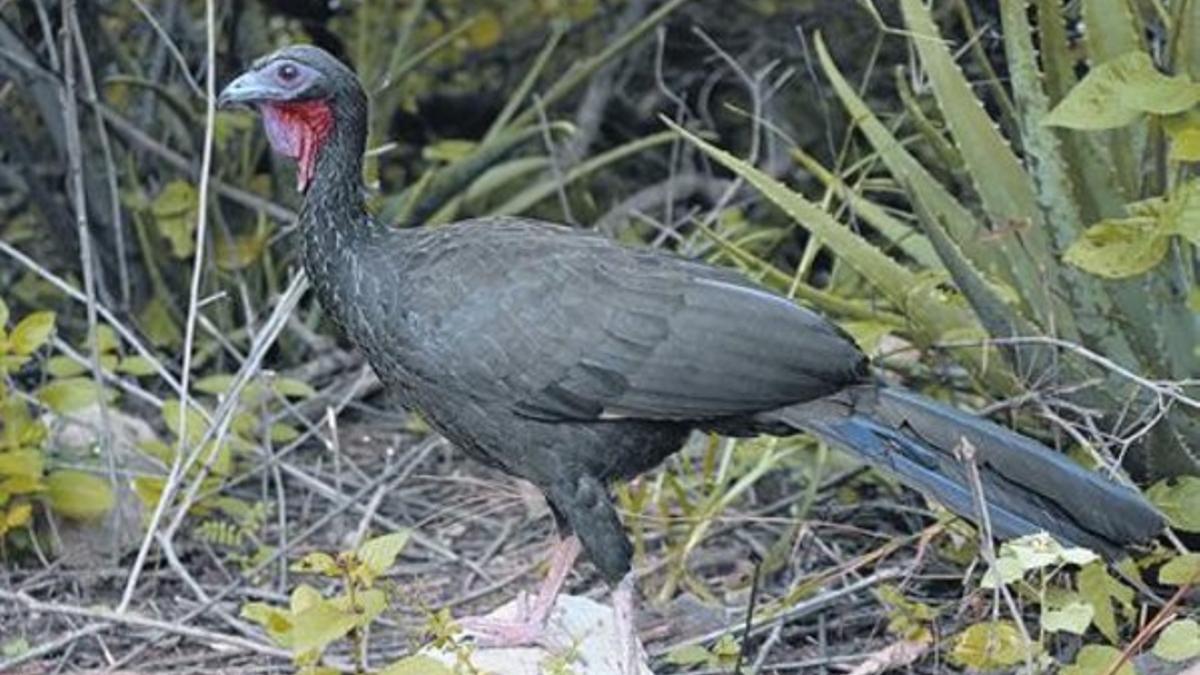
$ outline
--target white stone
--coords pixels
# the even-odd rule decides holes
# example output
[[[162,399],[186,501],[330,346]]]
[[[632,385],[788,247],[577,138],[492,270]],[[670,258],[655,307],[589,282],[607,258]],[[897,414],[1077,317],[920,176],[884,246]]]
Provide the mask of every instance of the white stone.
[[[566,665],[574,675],[621,675],[620,646],[612,607],[585,597],[560,595],[552,612],[548,628],[551,643],[560,646],[550,650],[539,647],[501,648],[475,647],[470,660],[475,667],[484,672],[496,675],[543,675],[547,662],[572,652],[573,644],[575,659]],[[427,647],[420,652],[452,666],[458,661],[454,652]],[[488,618],[499,619],[510,619],[516,616],[518,601],[514,600],[489,613]],[[640,672],[644,675],[653,675],[639,641],[638,649],[643,653]]]

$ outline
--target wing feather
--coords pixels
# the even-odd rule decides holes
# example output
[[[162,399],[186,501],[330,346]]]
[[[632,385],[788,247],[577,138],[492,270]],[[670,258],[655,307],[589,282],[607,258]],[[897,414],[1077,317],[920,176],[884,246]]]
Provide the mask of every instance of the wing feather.
[[[656,252],[630,249],[600,237],[588,236],[549,226],[511,228],[488,222],[451,226],[465,229],[456,254],[440,258],[453,268],[465,264],[454,256],[475,255],[471,263],[491,265],[487,287],[468,290],[442,311],[435,342],[456,365],[460,384],[477,396],[509,403],[519,414],[548,420],[584,420],[618,417],[700,420],[749,415],[826,395],[862,378],[865,360],[851,340],[822,317],[722,269]]]

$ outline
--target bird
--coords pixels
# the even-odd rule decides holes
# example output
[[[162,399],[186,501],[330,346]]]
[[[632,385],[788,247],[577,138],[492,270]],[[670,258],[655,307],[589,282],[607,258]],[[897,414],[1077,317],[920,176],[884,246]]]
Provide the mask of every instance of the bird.
[[[631,544],[611,500],[612,485],[647,472],[679,450],[694,430],[735,436],[811,434],[889,474],[970,521],[985,507],[993,535],[1006,539],[1041,532],[1113,557],[1164,530],[1164,517],[1136,490],[1095,473],[1028,437],[956,407],[880,381],[854,340],[827,318],[730,270],[657,249],[626,245],[585,229],[514,217],[485,217],[434,227],[395,228],[374,218],[366,206],[362,178],[368,115],[367,95],[352,68],[315,46],[290,45],[260,58],[223,88],[216,104],[257,109],[272,150],[296,161],[303,266],[321,306],[336,327],[366,358],[387,388],[468,456],[537,487],[545,496],[560,536],[550,555],[549,570],[532,602],[514,620],[463,619],[459,622],[485,644],[533,644],[543,640],[554,601],[578,557],[585,554],[611,588],[624,672],[637,672],[636,604]],[[962,449],[969,447],[979,478],[969,475]]]

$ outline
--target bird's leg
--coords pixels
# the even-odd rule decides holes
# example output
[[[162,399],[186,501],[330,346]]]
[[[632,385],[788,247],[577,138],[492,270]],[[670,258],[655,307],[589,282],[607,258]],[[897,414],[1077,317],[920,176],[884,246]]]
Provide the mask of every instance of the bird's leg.
[[[545,644],[545,628],[556,600],[575,561],[582,549],[577,536],[571,535],[559,541],[554,547],[550,559],[550,567],[547,577],[540,585],[532,603],[520,602],[517,618],[509,620],[486,617],[468,617],[457,621],[467,633],[474,635],[481,645],[495,647],[510,647],[537,644]]]
[[[621,675],[639,675],[643,672],[641,664],[643,660],[635,622],[636,593],[634,572],[630,571],[612,592],[616,628],[619,638]]]

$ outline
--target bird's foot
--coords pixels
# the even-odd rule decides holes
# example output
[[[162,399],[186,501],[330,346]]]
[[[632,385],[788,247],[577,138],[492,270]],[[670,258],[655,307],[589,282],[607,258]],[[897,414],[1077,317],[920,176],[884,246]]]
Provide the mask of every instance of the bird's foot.
[[[520,610],[515,618],[499,618],[491,616],[465,617],[457,621],[465,633],[473,637],[479,646],[496,648],[531,646],[539,646],[551,651],[559,646],[552,640],[547,626],[548,612],[531,611],[522,598],[518,603]]]
[[[621,675],[641,675],[645,672],[643,668],[643,650],[639,641],[635,622],[636,608],[634,582],[634,574],[630,571],[613,592],[613,601],[616,627],[620,649],[620,659]]]

